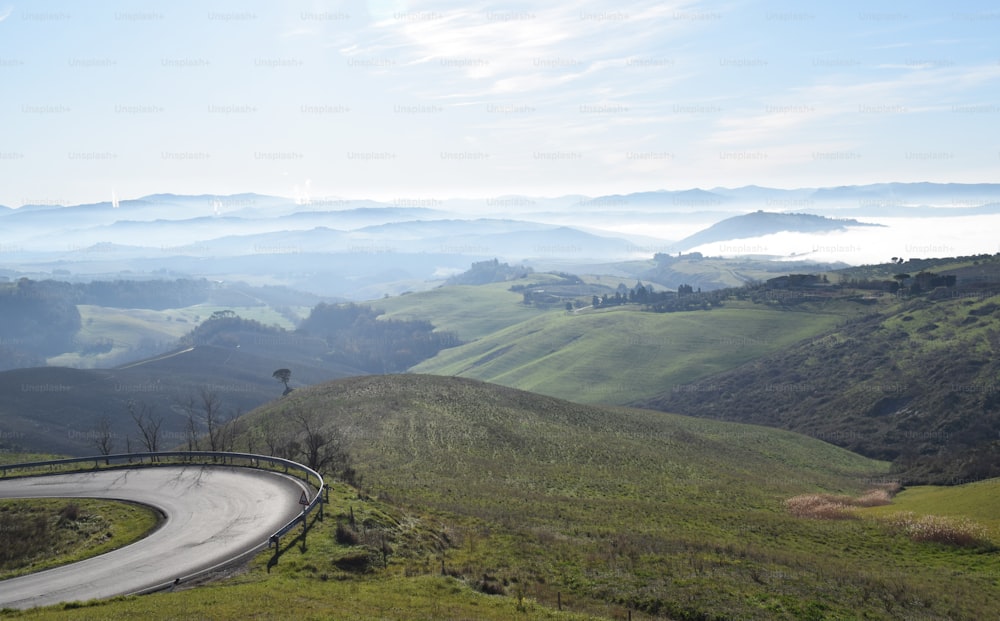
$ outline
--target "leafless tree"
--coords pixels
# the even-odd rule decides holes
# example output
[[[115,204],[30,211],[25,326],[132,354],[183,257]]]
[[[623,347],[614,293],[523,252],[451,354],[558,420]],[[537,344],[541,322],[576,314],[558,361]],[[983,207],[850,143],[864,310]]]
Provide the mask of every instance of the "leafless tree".
[[[215,392],[206,387],[201,387],[196,396],[190,396],[185,400],[179,402],[180,407],[185,411],[187,418],[185,426],[189,451],[197,450],[202,446],[201,437],[207,438],[209,451],[221,451],[230,450],[235,442],[235,429],[231,429],[229,423],[238,416],[238,412],[230,415],[227,419],[223,414],[223,406],[222,401]]]
[[[229,417],[223,424],[220,435],[221,441],[220,450],[230,452],[235,450],[236,442],[237,438],[245,428],[245,425],[241,418],[242,413],[238,408],[230,413]]]
[[[105,415],[100,418],[92,440],[100,454],[106,456],[110,455],[113,449],[114,439],[114,434],[111,428],[110,418]],[[106,464],[110,462],[106,459]]]
[[[216,393],[204,387],[199,390],[199,404],[201,407],[209,445],[209,450],[214,451],[222,450],[221,446],[223,442],[224,423],[221,412],[222,404]]]
[[[301,441],[300,451],[307,466],[318,471],[322,470],[339,471],[348,467],[349,461],[344,443],[339,433],[330,425],[323,426],[320,416],[313,411],[308,412],[298,411],[292,413],[291,418],[298,428]]]
[[[287,435],[278,425],[273,418],[266,418],[261,425],[262,439],[267,449],[269,455],[277,457],[288,458],[287,449],[289,440]]]
[[[185,431],[187,438],[187,451],[196,451],[199,445],[199,426],[196,414],[196,410],[193,397],[189,397],[188,400],[180,404],[186,414]]]
[[[138,427],[140,434],[140,441],[148,452],[155,452],[159,450],[160,435],[160,428],[163,420],[162,417],[153,415],[155,407],[145,402],[137,402],[134,400],[129,400],[127,404],[127,408],[131,417]]]

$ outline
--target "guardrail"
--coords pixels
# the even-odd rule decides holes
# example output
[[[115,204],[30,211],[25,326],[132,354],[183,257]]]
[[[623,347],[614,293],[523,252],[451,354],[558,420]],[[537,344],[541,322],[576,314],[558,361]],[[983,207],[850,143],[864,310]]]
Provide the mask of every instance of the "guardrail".
[[[92,456],[0,465],[0,476],[7,477],[8,471],[41,469],[47,467],[51,470],[47,474],[54,474],[55,467],[94,462],[94,469],[100,469],[102,465],[154,466],[163,464],[162,459],[181,458],[181,463],[191,463],[197,458],[206,460],[194,462],[205,465],[228,465],[255,468],[260,468],[261,462],[283,467],[285,474],[291,469],[304,473],[308,483],[310,478],[315,480],[316,493],[299,515],[287,523],[267,539],[268,547],[279,544],[280,539],[297,525],[305,522],[309,514],[319,505],[321,517],[326,489],[322,475],[307,466],[282,458],[246,453],[207,451],[166,451]],[[72,469],[58,471],[58,473],[84,470],[84,468]],[[245,465],[236,463],[237,459],[246,461]]]

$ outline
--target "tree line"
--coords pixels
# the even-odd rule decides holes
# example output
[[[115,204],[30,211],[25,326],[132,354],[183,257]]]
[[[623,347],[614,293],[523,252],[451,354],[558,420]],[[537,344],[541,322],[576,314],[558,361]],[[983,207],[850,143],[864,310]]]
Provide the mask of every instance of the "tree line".
[[[356,483],[356,475],[342,433],[326,423],[319,412],[292,408],[283,422],[267,418],[259,425],[251,427],[238,409],[227,408],[218,394],[202,386],[197,392],[172,404],[171,410],[181,412],[185,417],[185,439],[182,444],[166,438],[162,430],[164,418],[155,404],[140,400],[128,400],[124,406],[134,426],[134,434],[126,434],[122,445],[120,436],[113,431],[111,418],[103,415],[90,435],[92,445],[101,455],[108,456],[123,451],[127,454],[171,450],[226,452],[243,451],[253,454],[264,454],[300,462],[316,471],[332,474],[352,484]]]
[[[385,312],[367,306],[352,303],[344,304],[332,304],[322,303],[313,308],[309,316],[301,322],[298,330],[305,335],[322,338],[329,348],[324,360],[330,363],[348,365],[368,373],[383,374],[403,372],[416,364],[437,354],[440,350],[462,344],[455,333],[436,331],[430,322],[422,320],[401,320],[380,318]]]

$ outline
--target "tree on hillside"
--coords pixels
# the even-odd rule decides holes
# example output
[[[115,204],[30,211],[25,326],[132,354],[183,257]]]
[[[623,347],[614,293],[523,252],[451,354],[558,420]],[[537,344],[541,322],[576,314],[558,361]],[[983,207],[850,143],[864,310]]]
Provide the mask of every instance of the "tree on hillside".
[[[266,418],[261,425],[260,430],[263,441],[267,449],[268,454],[275,457],[287,458],[291,457],[288,453],[289,439],[284,430],[280,428],[273,418]]]
[[[348,478],[353,471],[350,465],[350,460],[342,437],[331,425],[324,426],[321,417],[314,411],[307,412],[295,411],[290,417],[298,428],[300,443],[298,447],[302,458],[306,465],[316,471],[324,470],[337,473]]]
[[[285,387],[283,394],[283,397],[293,391],[288,385],[291,375],[290,369],[284,368],[274,370],[272,377],[283,383]]]
[[[127,401],[127,408],[130,416],[136,424],[140,432],[140,436],[139,440],[148,452],[155,452],[159,450],[159,444],[161,437],[160,432],[160,428],[163,421],[162,417],[153,415],[155,407],[145,402],[137,402],[134,400]]]
[[[895,291],[902,291],[905,282],[911,278],[910,274],[906,273],[896,273],[893,277],[897,284],[896,283]]]
[[[239,412],[234,412],[227,416],[223,415],[223,406],[222,401],[215,392],[206,387],[201,387],[197,396],[189,396],[186,401],[180,403],[181,408],[185,410],[187,417],[185,427],[187,438],[188,450],[197,450],[201,444],[201,437],[207,438],[209,451],[230,451],[235,441],[235,419],[239,416]]]
[[[92,440],[95,446],[101,455],[107,456],[111,454],[113,447],[114,434],[111,429],[111,424],[108,416],[104,414],[98,422],[98,426],[94,433]],[[109,462],[106,458],[106,464]]]

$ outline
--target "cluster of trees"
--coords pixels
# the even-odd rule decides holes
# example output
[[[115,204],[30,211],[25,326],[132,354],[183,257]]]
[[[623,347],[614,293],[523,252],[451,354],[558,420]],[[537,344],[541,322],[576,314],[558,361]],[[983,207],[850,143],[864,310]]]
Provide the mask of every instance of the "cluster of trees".
[[[353,466],[343,434],[325,420],[320,412],[294,409],[288,412],[285,421],[269,418],[265,419],[261,425],[249,431],[247,435],[250,452],[263,451],[270,455],[297,461],[317,471],[331,473],[354,486],[358,483],[357,474]]]
[[[71,284],[74,302],[78,304],[86,304],[120,308],[136,308],[158,310],[187,307],[207,301],[212,291],[212,284],[206,280],[177,279],[145,281],[130,280],[98,281]]]
[[[932,290],[939,287],[952,288],[957,285],[957,276],[953,274],[943,275],[928,271],[921,271],[914,275],[904,272],[894,274],[891,279],[878,279],[859,277],[844,279],[841,284],[856,289],[882,291],[890,293],[906,293],[915,295]]]
[[[181,338],[179,344],[186,347],[207,345],[228,346],[235,346],[239,342],[237,333],[250,333],[270,335],[278,335],[284,332],[282,328],[271,325],[266,325],[258,321],[240,317],[233,310],[221,310],[214,313],[185,336]]]
[[[18,356],[45,357],[73,350],[75,337],[81,326],[81,317],[72,296],[69,284],[52,281],[34,281],[24,278],[0,287],[0,315],[4,320],[0,325],[0,344],[11,350],[13,354]]]
[[[86,283],[71,283],[53,280],[34,280],[22,278],[15,282],[0,284],[0,315],[5,319],[0,325],[0,370],[42,365],[47,357],[78,350],[85,354],[97,354],[110,352],[113,344],[108,340],[87,343],[81,349],[76,339],[82,324],[77,305],[82,304],[127,308],[165,309],[189,306],[207,300],[212,284],[205,280],[142,281],[98,281]]]
[[[511,266],[507,263],[501,263],[495,259],[472,263],[471,268],[465,272],[451,277],[446,281],[445,285],[480,285],[522,278],[533,272],[532,268],[523,266]]]
[[[365,305],[321,303],[312,309],[311,314],[299,325],[299,331],[307,335],[322,338],[327,344],[329,351],[325,358],[328,362],[344,364],[372,374],[402,372],[414,365],[437,354],[440,350],[458,345],[460,341],[454,333],[435,331],[432,323],[421,320],[395,320],[379,319],[383,312]]]
[[[654,312],[677,312],[682,311],[705,310],[722,306],[728,294],[728,290],[717,290],[703,293],[699,287],[696,291],[691,285],[683,284],[679,286],[676,292],[670,291],[655,291],[652,285],[646,285],[638,281],[634,287],[630,288],[621,283],[614,294],[594,295],[591,300],[593,308],[598,308],[633,304],[644,305],[645,309]]]
[[[249,428],[238,410],[228,409],[214,391],[202,386],[197,393],[174,403],[172,409],[182,411],[186,419],[185,428],[186,446],[179,450],[229,452],[242,448],[251,453],[261,453],[297,461],[317,471],[331,473],[353,484],[356,476],[343,436],[317,412],[292,410],[285,421],[266,420],[261,427]],[[178,450],[176,444],[168,445],[161,430],[164,418],[155,405],[145,401],[129,400],[125,406],[135,426],[136,436],[126,435],[123,446],[119,445],[109,416],[102,417],[90,437],[99,454],[106,456],[122,451],[126,453]],[[288,369],[279,369],[274,376],[287,382],[285,375],[277,373]]]

